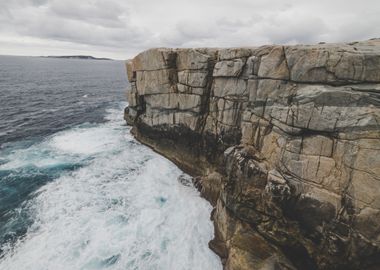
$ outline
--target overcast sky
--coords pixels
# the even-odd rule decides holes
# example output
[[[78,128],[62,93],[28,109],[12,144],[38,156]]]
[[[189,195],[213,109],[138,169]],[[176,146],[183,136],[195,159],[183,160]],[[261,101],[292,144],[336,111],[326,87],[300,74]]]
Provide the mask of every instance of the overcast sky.
[[[55,55],[82,54],[119,59],[131,58],[140,51],[152,47],[206,47],[251,46],[276,43],[286,44],[301,43],[352,41],[380,37],[380,0],[223,0],[54,0],[0,0],[0,54],[23,55]]]

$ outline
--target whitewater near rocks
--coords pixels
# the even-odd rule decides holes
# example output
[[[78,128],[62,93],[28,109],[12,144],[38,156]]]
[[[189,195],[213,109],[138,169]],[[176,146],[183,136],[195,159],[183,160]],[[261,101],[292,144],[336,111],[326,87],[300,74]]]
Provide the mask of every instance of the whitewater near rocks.
[[[136,142],[124,125],[120,110],[109,110],[107,117],[109,121],[99,125],[84,125],[58,133],[27,149],[18,150],[9,157],[12,161],[0,166],[0,170],[13,170],[27,166],[46,167],[60,166],[69,163],[78,163],[78,169],[65,174],[35,191],[33,199],[21,207],[27,208],[33,223],[25,235],[14,246],[2,247],[3,253],[0,262],[0,269],[138,269],[221,269],[219,260],[208,247],[208,241],[213,237],[213,228],[209,218],[211,207],[192,186],[189,177],[183,174],[174,164]],[[177,178],[188,179],[188,186],[181,183]]]
[[[0,84],[1,125],[0,136],[0,270],[12,270],[134,269],[138,270],[165,269],[222,269],[220,260],[208,247],[208,242],[213,236],[213,226],[209,218],[212,208],[208,202],[202,199],[191,183],[190,178],[169,161],[135,140],[123,119],[123,108],[128,104],[124,101],[126,83],[122,62],[110,61],[90,61],[12,57],[4,57],[0,63],[0,72],[4,79]]]
[[[202,193],[215,207],[213,214],[216,238],[210,242],[211,248],[221,256],[226,270],[245,269],[380,269],[380,263],[380,73],[380,38],[360,42],[306,45],[272,45],[257,47],[229,48],[160,48],[144,51],[126,63],[131,88],[128,94],[129,106],[125,111],[125,120],[133,126],[133,133],[137,139],[168,157],[195,176]]]

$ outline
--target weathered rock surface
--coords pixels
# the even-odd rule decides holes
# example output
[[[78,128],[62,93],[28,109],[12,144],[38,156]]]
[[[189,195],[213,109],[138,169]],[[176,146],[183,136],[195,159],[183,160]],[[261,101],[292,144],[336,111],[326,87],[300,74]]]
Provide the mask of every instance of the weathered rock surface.
[[[153,49],[143,52],[127,63],[128,78],[131,83],[125,117],[137,138],[174,161],[193,175],[202,193],[215,207],[212,217],[215,225],[215,238],[209,245],[222,259],[226,269],[380,269],[380,39],[345,44],[322,44],[310,46],[266,46],[254,48],[212,49]]]

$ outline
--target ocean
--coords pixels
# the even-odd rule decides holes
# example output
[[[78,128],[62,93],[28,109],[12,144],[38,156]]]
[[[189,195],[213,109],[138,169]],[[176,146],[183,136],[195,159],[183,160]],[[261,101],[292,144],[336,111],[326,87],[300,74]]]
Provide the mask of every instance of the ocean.
[[[121,269],[204,270],[223,269],[220,260],[208,247],[208,241],[213,238],[213,226],[209,216],[212,208],[208,202],[202,199],[191,183],[191,178],[166,159],[135,140],[123,118],[123,110],[126,105],[125,91],[128,85],[123,62],[29,57],[0,56],[0,270]]]

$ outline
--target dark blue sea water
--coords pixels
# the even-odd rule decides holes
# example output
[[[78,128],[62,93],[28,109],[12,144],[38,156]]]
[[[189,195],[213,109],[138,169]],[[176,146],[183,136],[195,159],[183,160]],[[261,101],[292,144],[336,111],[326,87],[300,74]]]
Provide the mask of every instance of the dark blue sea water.
[[[182,185],[178,180],[179,176],[186,176],[172,163],[135,141],[122,118],[127,84],[124,66],[122,61],[103,61],[4,56],[0,56],[0,270],[36,269],[221,269],[220,261],[208,248],[208,242],[213,236],[213,229],[209,217],[211,208],[191,185]]]

